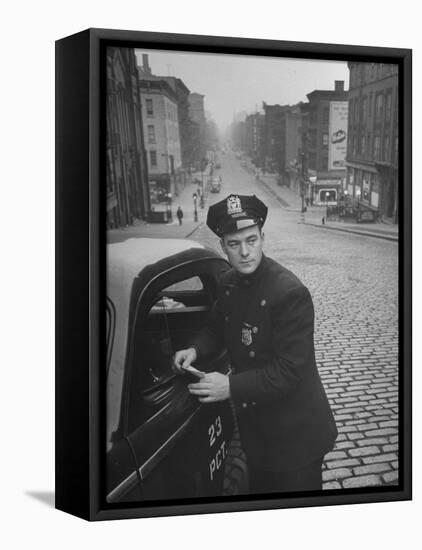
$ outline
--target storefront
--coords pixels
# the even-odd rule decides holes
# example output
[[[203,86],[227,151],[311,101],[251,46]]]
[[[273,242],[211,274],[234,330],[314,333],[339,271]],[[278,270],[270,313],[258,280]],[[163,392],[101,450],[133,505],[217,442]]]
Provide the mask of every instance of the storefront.
[[[348,165],[347,170],[347,189],[349,196],[354,198],[358,201],[362,203],[362,205],[374,210],[378,210],[380,199],[380,176],[376,168],[369,167],[359,167],[352,165]]]
[[[341,179],[318,179],[318,177],[313,185],[313,204],[321,206],[323,205],[328,206],[333,206],[337,205],[338,198],[342,188],[342,183]]]

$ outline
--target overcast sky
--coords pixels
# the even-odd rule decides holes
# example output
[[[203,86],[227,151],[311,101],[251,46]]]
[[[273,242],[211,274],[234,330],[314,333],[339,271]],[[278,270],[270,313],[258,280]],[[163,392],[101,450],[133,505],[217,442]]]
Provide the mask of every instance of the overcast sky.
[[[197,92],[205,95],[205,110],[209,112],[222,132],[232,121],[235,113],[243,111],[250,113],[262,110],[263,101],[270,104],[293,104],[303,101],[307,101],[306,94],[316,89],[334,90],[334,80],[345,80],[345,90],[348,90],[349,74],[346,62],[303,60],[284,58],[276,58],[166,51],[162,50],[136,50],[138,64],[142,64],[142,53],[148,54],[152,74],[162,76],[174,76],[182,79],[191,92]]]

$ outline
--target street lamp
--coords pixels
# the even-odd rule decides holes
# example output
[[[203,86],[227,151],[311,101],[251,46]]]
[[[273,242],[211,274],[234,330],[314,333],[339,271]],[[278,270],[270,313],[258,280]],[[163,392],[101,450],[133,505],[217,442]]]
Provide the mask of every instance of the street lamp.
[[[194,221],[197,222],[198,220],[197,202],[197,194],[195,193],[191,196],[193,197],[194,207]]]

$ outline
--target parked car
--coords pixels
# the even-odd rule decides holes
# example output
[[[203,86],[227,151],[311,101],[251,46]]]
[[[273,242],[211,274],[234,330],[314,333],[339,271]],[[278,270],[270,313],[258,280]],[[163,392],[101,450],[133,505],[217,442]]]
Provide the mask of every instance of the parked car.
[[[107,260],[106,344],[107,358],[106,430],[107,434],[106,499],[109,504],[125,502],[222,495],[225,464],[234,426],[234,419],[229,401],[203,405],[187,390],[187,384],[194,380],[193,375],[176,375],[172,369],[172,358],[175,351],[186,347],[190,339],[204,324],[217,292],[219,276],[229,267],[226,261],[216,253],[193,241],[174,239],[137,239],[107,245]],[[195,365],[199,370],[229,373],[229,364],[226,349],[217,349],[212,357]]]
[[[219,177],[214,177],[210,178],[208,182],[210,190],[213,193],[219,193],[221,189],[222,180],[221,177],[217,176]]]

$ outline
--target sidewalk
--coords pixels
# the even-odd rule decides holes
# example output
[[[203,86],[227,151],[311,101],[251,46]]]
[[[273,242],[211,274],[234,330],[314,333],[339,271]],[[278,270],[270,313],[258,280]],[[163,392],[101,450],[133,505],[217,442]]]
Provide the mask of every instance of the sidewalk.
[[[122,242],[130,238],[139,238],[143,237],[154,238],[189,238],[205,222],[207,210],[206,192],[204,208],[200,209],[200,202],[198,197],[197,204],[198,221],[194,222],[194,201],[192,195],[197,192],[198,188],[197,184],[186,183],[185,187],[180,191],[178,196],[173,196],[172,207],[171,206],[173,221],[168,223],[150,223],[136,219],[133,225],[124,228],[112,229],[107,231],[107,242],[110,243]],[[177,209],[180,204],[184,214],[182,224],[180,227],[176,214]],[[165,210],[165,204],[154,205],[156,211]],[[206,188],[206,182],[208,178],[208,171],[205,171],[203,176],[204,180],[204,188]],[[193,179],[198,174],[192,174]]]
[[[302,223],[324,229],[340,231],[398,242],[398,224],[374,223],[363,223],[349,222],[327,221],[323,224],[322,219],[326,214],[326,207],[322,206],[313,206],[307,208],[307,212],[302,215]],[[277,176],[273,175],[260,176],[260,181],[273,196],[288,210],[300,213],[301,209],[301,197],[288,188],[277,184]]]

